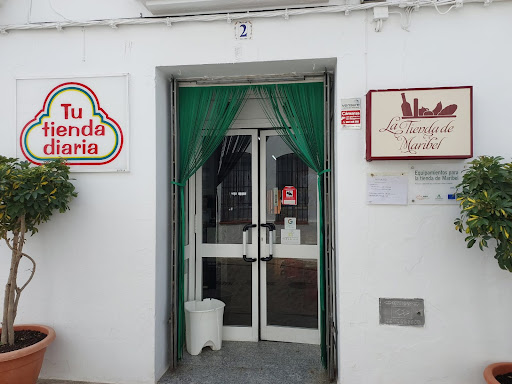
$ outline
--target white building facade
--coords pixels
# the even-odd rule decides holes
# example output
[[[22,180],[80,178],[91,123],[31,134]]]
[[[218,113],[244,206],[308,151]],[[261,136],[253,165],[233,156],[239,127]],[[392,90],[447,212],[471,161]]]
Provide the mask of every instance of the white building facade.
[[[190,11],[191,16],[170,1],[4,0],[0,8],[0,154],[13,158],[19,154],[20,81],[35,79],[76,79],[121,76],[127,79],[125,150],[127,162],[123,172],[101,171],[72,173],[80,196],[72,202],[71,210],[42,226],[39,233],[27,241],[26,250],[38,260],[38,271],[21,300],[17,323],[42,323],[56,328],[57,339],[47,352],[41,378],[135,384],[155,383],[169,368],[170,253],[172,237],[169,214],[170,168],[170,103],[168,93],[170,79],[244,77],[334,73],[335,241],[338,369],[337,382],[350,384],[431,383],[442,384],[481,383],[483,367],[492,362],[510,360],[512,351],[508,329],[512,310],[506,295],[512,290],[512,275],[499,269],[491,250],[467,249],[463,236],[454,230],[453,222],[458,214],[458,205],[367,204],[367,179],[369,174],[408,174],[412,167],[440,164],[463,165],[466,160],[366,160],[365,96],[369,90],[473,86],[473,155],[500,155],[510,160],[512,135],[507,116],[512,97],[507,93],[512,80],[507,74],[512,55],[510,47],[512,5],[509,1],[479,2],[443,2],[436,7],[428,1],[379,3],[381,10],[374,11],[374,3],[312,2],[306,5],[265,3],[256,10],[251,2],[239,9],[218,4]],[[379,298],[423,298],[426,323],[421,327],[379,325]],[[362,99],[361,129],[344,129],[341,124],[341,99],[358,98]],[[0,281],[5,281],[8,271],[8,248],[0,245]],[[251,21],[251,38],[236,38],[236,21]]]

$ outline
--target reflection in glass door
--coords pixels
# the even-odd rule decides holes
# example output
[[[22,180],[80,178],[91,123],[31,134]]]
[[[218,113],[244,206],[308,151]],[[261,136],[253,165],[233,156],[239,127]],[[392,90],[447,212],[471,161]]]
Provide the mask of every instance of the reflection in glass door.
[[[223,336],[225,340],[239,340],[258,341],[258,291],[257,287],[258,275],[258,263],[245,261],[243,257],[256,260],[258,248],[257,240],[257,228],[250,226],[258,221],[258,197],[257,184],[258,166],[257,157],[258,149],[257,130],[231,130],[198,173],[196,229],[197,242],[196,299],[216,298],[225,302]]]
[[[260,232],[260,249],[264,260],[272,253],[272,259],[264,262],[260,265],[261,313],[261,339],[268,340],[319,344],[318,257],[319,253],[318,240],[317,176],[285,143],[274,131],[267,131],[260,134],[260,221],[270,225],[275,229],[270,240],[270,231]],[[290,191],[290,199],[285,195]]]
[[[209,297],[220,299],[226,304],[224,318],[224,340],[255,341],[259,339],[319,344],[318,293],[318,234],[317,177],[273,130],[260,131],[251,129],[230,130],[219,147],[196,175],[196,214],[195,219],[196,245],[196,279],[195,300]],[[287,199],[287,191],[293,191]]]

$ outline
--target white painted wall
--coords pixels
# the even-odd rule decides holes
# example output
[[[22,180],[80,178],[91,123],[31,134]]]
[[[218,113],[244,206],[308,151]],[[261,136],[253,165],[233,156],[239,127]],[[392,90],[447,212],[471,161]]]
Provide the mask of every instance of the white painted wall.
[[[125,174],[74,174],[79,197],[72,202],[70,212],[56,216],[52,222],[42,226],[39,234],[27,242],[27,252],[38,260],[38,269],[34,280],[26,290],[20,304],[18,323],[37,322],[54,326],[58,334],[57,339],[48,350],[41,377],[117,383],[154,383],[155,367],[156,201],[155,68],[131,59],[129,37],[112,34],[113,40],[104,39],[104,29],[88,30],[84,33],[79,29],[73,29],[59,35],[51,31],[12,34],[0,42],[1,61],[0,80],[3,90],[0,96],[3,120],[0,130],[0,154],[15,156],[15,77],[88,74],[129,73],[130,106],[139,104],[141,108],[130,108],[130,172]],[[7,249],[3,244],[0,248],[0,281],[5,281],[7,270]],[[84,54],[84,36],[86,49]]]
[[[156,70],[156,85],[156,107],[155,111],[156,115],[156,232],[155,295],[155,378],[160,378],[169,367],[169,347],[172,329],[169,324],[171,303],[170,294],[170,267],[169,258],[172,248],[172,237],[168,235],[172,232],[170,219],[171,215],[171,201],[170,188],[171,170],[169,166],[171,159],[171,153],[168,148],[171,139],[170,128],[170,110],[171,96],[168,78],[162,71]]]
[[[491,251],[468,250],[463,240],[465,236],[454,231],[452,223],[458,212],[457,206],[366,206],[364,199],[366,173],[393,170],[407,172],[409,163],[405,161],[367,163],[364,159],[365,142],[363,132],[340,131],[337,137],[338,195],[339,309],[341,382],[382,384],[419,382],[441,384],[482,383],[482,370],[490,362],[508,360],[512,358],[512,348],[507,336],[507,320],[512,314],[506,295],[512,287],[512,276],[498,268]],[[504,91],[512,85],[511,79],[504,75],[507,71],[506,63],[511,57],[511,51],[502,48],[507,40],[507,24],[503,16],[510,11],[510,4],[500,4],[495,8],[465,7],[463,12],[453,12],[442,17],[433,10],[422,10],[420,14],[414,14],[410,33],[402,32],[397,23],[387,22],[382,33],[367,32],[367,55],[362,52],[340,60],[338,89],[342,97],[364,94],[368,89],[454,85],[474,85],[474,155],[488,154],[509,156],[512,133],[506,124],[507,106],[511,99]],[[396,297],[425,298],[426,326],[420,329],[378,325],[378,297]]]
[[[18,322],[40,322],[55,326],[59,339],[49,348],[42,377],[106,382],[153,383],[166,368],[166,293],[166,251],[169,245],[163,231],[166,190],[160,175],[165,174],[166,148],[162,143],[166,119],[162,99],[166,75],[253,74],[321,70],[327,61],[318,58],[332,58],[336,72],[337,117],[340,97],[363,97],[368,89],[431,86],[474,85],[474,154],[510,155],[512,133],[507,124],[512,78],[506,75],[512,54],[509,48],[511,2],[465,6],[442,16],[429,8],[413,13],[410,33],[400,29],[400,16],[392,14],[380,33],[374,33],[370,12],[253,20],[254,36],[250,41],[234,40],[233,27],[225,22],[182,23],[169,29],[163,25],[78,28],[38,31],[16,31],[0,36],[0,154],[15,155],[15,78],[26,76],[78,76],[119,73],[130,73],[130,172],[126,174],[75,174],[79,194],[70,212],[58,216],[27,243],[27,251],[38,259],[38,272],[21,303]],[[481,383],[481,372],[487,363],[512,358],[507,320],[512,314],[506,295],[512,288],[512,276],[498,268],[491,251],[467,250],[461,235],[454,231],[452,223],[458,208],[442,206],[367,206],[365,202],[366,172],[407,171],[409,163],[404,161],[366,163],[364,131],[336,131],[337,174],[338,316],[340,359],[340,384],[432,383],[441,384]],[[427,325],[419,329],[378,325],[378,297],[424,297]],[[30,1],[6,0],[0,10],[0,25],[26,22]],[[65,18],[78,18],[83,9],[91,18],[112,17],[110,11],[87,6],[87,1],[75,0],[73,12],[66,8]],[[115,14],[129,16],[139,11],[139,2],[117,0]],[[0,282],[6,279],[8,254],[5,246],[0,245]],[[47,17],[35,8],[36,0],[29,21]],[[310,59],[301,63],[277,61]]]

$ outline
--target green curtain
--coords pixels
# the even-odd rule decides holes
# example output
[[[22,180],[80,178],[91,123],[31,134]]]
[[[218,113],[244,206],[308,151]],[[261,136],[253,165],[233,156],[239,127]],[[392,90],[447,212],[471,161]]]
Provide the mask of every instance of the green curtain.
[[[325,273],[324,219],[323,204],[323,173],[330,171],[324,168],[324,96],[323,83],[297,83],[293,84],[284,84],[262,85],[254,88],[260,96],[259,100],[268,118],[278,133],[294,153],[298,156],[312,169],[318,174],[318,193],[320,216],[320,242],[319,246],[320,250],[319,264],[320,274],[319,288],[320,292],[320,328],[322,364],[327,367],[326,332]]]
[[[178,204],[180,208],[179,216],[178,257],[178,279],[177,283],[178,289],[178,359],[182,358],[183,348],[185,340],[184,283],[184,250],[186,242],[185,235],[185,205],[184,188],[188,180],[204,163],[221,143],[227,131],[245,103],[248,86],[219,86],[215,87],[183,87],[179,89],[179,128],[178,132],[179,148],[179,172],[178,181],[174,181],[179,190],[179,199]]]
[[[184,196],[184,188],[187,181],[204,163],[212,154],[221,142],[225,134],[241,109],[246,99],[247,91],[251,89],[260,96],[260,101],[267,116],[278,133],[290,148],[296,154],[312,169],[318,174],[318,192],[320,215],[320,255],[319,259],[320,279],[319,285],[320,293],[320,326],[322,363],[326,368],[325,287],[323,196],[323,174],[329,170],[324,168],[324,104],[323,83],[298,83],[266,85],[180,88],[179,99],[179,181],[173,183],[179,186],[180,225],[179,229],[178,262],[178,356],[181,360],[185,336],[184,293],[185,201]]]

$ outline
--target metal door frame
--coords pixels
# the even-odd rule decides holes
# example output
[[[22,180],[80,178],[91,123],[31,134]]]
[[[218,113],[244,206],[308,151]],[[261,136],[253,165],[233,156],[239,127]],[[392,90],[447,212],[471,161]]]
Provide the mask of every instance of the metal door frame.
[[[260,276],[259,285],[260,293],[259,297],[260,309],[260,339],[264,340],[288,342],[292,342],[320,345],[320,291],[319,287],[320,281],[319,255],[320,227],[319,219],[320,217],[319,206],[317,205],[316,213],[317,219],[316,223],[317,229],[316,244],[303,244],[299,245],[307,249],[301,248],[293,258],[302,259],[315,260],[317,264],[317,328],[304,328],[292,327],[269,325],[267,321],[267,282],[264,262],[259,261],[260,265]],[[279,136],[275,130],[266,130],[260,133],[260,149],[259,153],[260,171],[259,189],[260,193],[259,203],[260,217],[260,223],[266,223],[266,206],[265,201],[266,193],[266,141],[264,138],[275,136]],[[260,257],[267,257],[269,253],[268,248],[269,246],[266,241],[266,231],[261,231],[259,239],[260,245]],[[281,258],[280,252],[285,248],[289,252],[293,252],[293,246],[284,246],[281,244],[274,244],[273,250],[275,258]],[[312,249],[315,249],[316,257],[312,259],[309,255]],[[318,189],[315,182],[315,196],[318,205]],[[299,332],[298,334],[290,335],[293,331]]]
[[[334,111],[334,76],[332,72],[327,72],[322,75],[325,88],[324,94],[325,108],[325,169],[331,168],[331,172],[324,173],[324,196],[325,242],[326,316],[326,325],[327,368],[330,379],[335,380],[337,376],[337,360],[338,356],[337,335],[336,292],[336,270],[335,225],[334,219],[335,203],[335,155],[334,128],[335,124]],[[171,180],[176,180],[178,173],[179,144],[177,106],[179,86],[242,85],[268,83],[291,83],[309,81],[319,77],[318,73],[308,73],[304,74],[293,74],[234,77],[207,77],[188,79],[170,79],[171,95],[171,104],[170,108],[171,120],[171,141],[170,146],[172,163],[171,168]],[[177,215],[178,211],[177,186],[173,184],[171,192],[171,204],[172,252],[170,256],[171,274],[170,288],[171,292],[171,312],[169,320],[173,331],[170,338],[171,354],[170,369],[176,369],[178,364],[177,325],[176,317],[177,309],[177,230],[178,226]]]
[[[202,282],[203,284],[202,261],[202,257],[225,257],[225,248],[238,248],[240,244],[213,244],[203,243],[202,228],[199,227],[202,220],[202,166],[196,174],[195,194],[191,187],[191,198],[194,194],[196,205],[196,213],[194,221],[196,222],[195,230],[196,252],[195,257],[196,261],[195,282],[195,294],[188,297],[194,300],[202,300]],[[252,324],[250,327],[240,326],[223,326],[223,340],[252,341],[258,341],[259,319],[260,318],[258,301],[259,291],[254,286],[258,281],[258,265],[256,261],[255,263],[250,263],[252,267],[252,295],[251,299],[252,311]],[[226,136],[243,135],[251,136],[251,175],[252,179],[251,188],[253,189],[252,198],[252,205],[258,205],[258,177],[259,173],[258,150],[259,145],[258,134],[258,129],[230,129]],[[255,258],[259,259],[258,240],[258,227],[250,228],[252,242],[247,245],[247,256],[250,258]],[[252,223],[258,223],[258,210],[253,207],[252,212]],[[242,252],[240,252],[233,257],[242,259]],[[209,250],[208,255],[203,254],[206,247]]]

